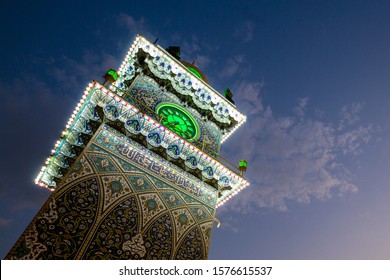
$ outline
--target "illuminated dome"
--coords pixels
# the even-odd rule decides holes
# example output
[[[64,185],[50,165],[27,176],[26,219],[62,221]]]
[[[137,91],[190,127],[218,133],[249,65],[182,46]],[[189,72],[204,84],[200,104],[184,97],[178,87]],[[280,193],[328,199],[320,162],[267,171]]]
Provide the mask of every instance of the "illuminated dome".
[[[208,83],[208,80],[206,76],[202,73],[200,69],[193,64],[189,63],[185,61],[180,61],[187,69],[197,77],[202,80],[206,83]]]

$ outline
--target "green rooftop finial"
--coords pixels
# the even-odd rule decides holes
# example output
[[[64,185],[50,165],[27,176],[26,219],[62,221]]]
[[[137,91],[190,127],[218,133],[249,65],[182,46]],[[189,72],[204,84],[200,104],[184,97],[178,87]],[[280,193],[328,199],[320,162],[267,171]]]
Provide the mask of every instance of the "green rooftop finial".
[[[243,160],[240,160],[239,163],[239,168],[241,176],[242,176],[243,172],[245,172],[247,169],[247,161]]]
[[[109,69],[105,74],[103,77],[105,79],[104,84],[105,86],[108,82],[111,83],[115,82],[118,78],[119,76],[117,72],[113,69]]]

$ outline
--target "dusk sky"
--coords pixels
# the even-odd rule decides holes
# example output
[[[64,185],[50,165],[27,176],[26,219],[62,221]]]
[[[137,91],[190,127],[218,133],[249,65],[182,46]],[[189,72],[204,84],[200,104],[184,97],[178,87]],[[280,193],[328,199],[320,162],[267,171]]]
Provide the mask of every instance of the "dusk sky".
[[[248,163],[248,170],[244,175],[251,185],[216,211],[222,228],[214,227],[208,259],[390,259],[390,1],[199,1],[4,1],[0,4],[1,40],[0,92],[2,100],[0,115],[2,122],[0,144],[0,255],[3,259],[51,193],[33,182],[58,138],[88,83],[92,80],[102,81],[102,74],[111,67],[117,69],[138,33],[165,48],[171,45],[180,45],[182,59],[196,64],[207,77],[211,86],[220,92],[230,87],[237,108],[247,116],[247,122],[223,144],[222,156],[235,163],[244,158]]]

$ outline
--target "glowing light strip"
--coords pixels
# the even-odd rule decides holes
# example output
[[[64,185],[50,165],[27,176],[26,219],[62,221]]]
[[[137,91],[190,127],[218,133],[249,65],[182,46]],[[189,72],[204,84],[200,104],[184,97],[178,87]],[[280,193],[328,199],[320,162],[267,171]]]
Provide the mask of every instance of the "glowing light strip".
[[[180,168],[173,164],[169,165],[167,165],[164,161],[165,159],[160,157],[159,155],[152,153],[153,154],[144,153],[137,142],[133,142],[123,141],[126,142],[127,148],[130,150],[135,150],[144,154],[145,157],[152,161],[156,161],[164,165],[167,169],[168,170],[182,177],[183,177],[183,175],[180,169]],[[198,178],[194,176],[189,176],[187,175],[192,175],[187,173],[185,177],[189,180],[198,185],[200,182],[200,185],[207,194],[216,195],[218,194],[212,192],[216,190],[214,188],[210,186],[206,183],[202,181]],[[114,134],[116,133],[120,133],[116,131],[108,131],[108,133],[113,134],[115,135],[113,136],[120,139],[120,136]],[[168,162],[167,160],[168,164],[171,164]]]
[[[169,53],[159,46],[156,46],[144,37],[138,34],[135,40],[129,50],[124,60],[123,60],[119,71],[120,75],[124,75],[124,69],[126,65],[131,58],[134,58],[139,49],[140,48],[145,49],[141,46],[147,45],[148,49],[147,52],[153,57],[160,56],[164,56],[171,64],[173,66],[171,71],[174,73],[179,72],[178,68],[179,69],[190,74],[190,76],[194,77],[198,83],[200,82],[202,86],[198,87],[201,89],[206,88],[210,91],[211,96],[216,100],[216,103],[223,101],[228,108],[229,108],[229,112],[234,112],[238,117],[238,123],[233,129],[223,136],[221,140],[221,144],[237,130],[246,120],[246,116],[240,112],[224,97],[220,94],[208,84],[194,75],[189,69],[179,62],[173,59]],[[172,69],[176,68],[176,71]]]
[[[35,183],[40,186],[44,187],[54,192],[54,188],[50,188],[46,183],[41,182],[42,177],[44,174],[48,166],[51,162],[53,159],[53,157],[60,145],[62,141],[66,142],[66,137],[68,134],[72,125],[82,106],[84,105],[90,90],[92,86],[96,86],[97,82],[91,82],[89,84],[80,100],[76,106],[74,111],[73,112],[66,125],[66,129],[61,133],[60,141],[59,139],[54,146],[54,150],[51,150],[51,154],[49,158],[48,157],[45,163],[45,164],[41,169],[35,180]]]
[[[200,81],[202,83],[203,87],[206,87],[211,93],[218,103],[219,102],[224,101],[229,109],[230,110],[234,111],[237,115],[241,117],[241,119],[245,117],[242,113],[237,110],[234,105],[231,104],[224,96],[220,94],[213,88],[207,83],[200,79],[186,67],[183,64],[172,59],[170,54],[165,50],[159,46],[155,46],[149,41],[145,38],[141,36],[141,40],[146,41],[141,43],[149,43],[151,48],[156,48],[156,51],[158,55],[160,55],[164,54],[166,58],[170,61],[170,63],[174,64],[177,68],[178,65],[182,71],[183,70],[188,73],[192,76],[196,78],[196,81]],[[157,52],[158,49],[161,53]],[[202,87],[199,88],[203,89]]]
[[[217,203],[216,208],[218,208],[222,206],[226,203],[232,198],[235,196],[249,185],[249,184],[247,181],[246,184],[245,184],[240,187],[236,189],[230,193],[222,197],[220,202]]]
[[[42,177],[45,175],[53,177],[50,173],[46,172],[48,167],[52,164],[56,164],[53,162],[56,154],[58,154],[62,144],[66,143],[67,137],[76,123],[81,112],[87,100],[88,95],[92,96],[93,92],[90,89],[94,87],[100,89],[102,93],[108,95],[129,109],[138,114],[138,109],[97,82],[95,81],[90,83],[84,92],[84,94],[80,100],[68,121],[65,130],[62,132],[61,137],[55,144],[50,156],[45,163],[35,180],[35,183],[40,186],[47,188],[53,191],[56,187],[51,187],[42,181]],[[233,189],[228,193],[219,198],[220,202],[217,202],[219,207],[249,184],[246,180],[236,174],[219,162],[185,140],[164,127],[160,125],[160,127],[169,137],[181,140],[185,145],[190,147],[193,152],[204,158],[212,165],[213,169],[216,168],[223,172],[221,176],[226,176],[230,178],[230,185]],[[157,125],[160,124],[142,112],[143,117],[149,124]]]
[[[235,126],[231,131],[224,135],[223,136],[221,140],[221,143],[220,144],[224,143],[227,139],[228,138],[243,124],[245,123],[247,118],[246,117],[245,115],[243,120],[244,121],[242,121]]]
[[[124,68],[131,57],[134,57],[134,55],[138,50],[138,45],[140,38],[143,38],[139,35],[138,34],[135,40],[131,46],[124,60],[123,60],[118,72],[119,75],[123,75],[124,73]]]

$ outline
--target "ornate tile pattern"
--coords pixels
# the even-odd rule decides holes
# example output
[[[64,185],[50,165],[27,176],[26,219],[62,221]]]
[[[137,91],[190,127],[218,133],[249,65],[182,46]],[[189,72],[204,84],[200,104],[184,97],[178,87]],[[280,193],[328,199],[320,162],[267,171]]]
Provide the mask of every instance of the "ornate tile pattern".
[[[96,133],[82,154],[73,164],[57,189],[53,193],[40,212],[15,245],[7,257],[11,259],[203,259],[207,258],[216,200],[208,201],[209,189],[203,189],[201,180],[197,186],[196,179],[177,172],[170,171],[161,163],[153,162],[145,156],[147,151],[138,151],[136,145],[131,148],[131,143],[121,139],[102,126]],[[128,147],[135,154],[122,153],[114,149],[115,145]]]
[[[199,229],[195,228],[189,232],[182,240],[180,245],[176,251],[175,259],[181,260],[194,259],[204,259],[205,257],[204,252],[204,245],[202,240],[202,236]]]
[[[183,65],[172,59],[170,55],[141,36],[137,37],[118,73],[119,77],[112,86],[102,85],[95,81],[90,83],[49,156],[35,180],[36,184],[55,191],[6,258],[27,259],[202,259],[207,257],[215,208],[220,206],[248,185],[244,179],[218,161],[220,146],[246,119],[229,100],[221,96],[205,82],[200,80]],[[171,119],[179,116],[178,111],[187,116],[186,124],[179,125]],[[172,112],[167,109],[165,119],[159,110],[170,102]],[[223,192],[218,191],[222,187],[226,187]]]
[[[113,175],[109,176],[102,176],[101,178],[103,186],[104,194],[104,200],[103,211],[104,211],[113,203],[122,197],[127,195],[132,192],[129,185],[125,179],[121,176]]]
[[[203,220],[212,218],[208,212],[201,206],[196,206],[198,207],[191,207],[190,210],[193,215],[196,219],[198,221],[203,221]]]
[[[213,223],[212,221],[208,221],[200,225],[200,227],[203,237],[204,242],[205,240],[206,253],[208,250],[210,245],[211,233],[213,227]]]
[[[105,156],[91,156],[92,162],[93,160],[94,165],[99,173],[108,172],[117,172],[118,170],[109,158]]]
[[[134,256],[138,256],[141,258],[145,256],[146,252],[146,247],[145,249],[143,238],[141,234],[137,234],[131,238],[131,240],[124,242],[122,246],[122,250],[125,251],[130,251],[131,255]]]
[[[118,204],[112,210],[105,213],[100,219],[100,221],[90,240],[86,250],[82,254],[80,258],[85,259],[134,259],[141,258],[141,255],[138,255],[128,249],[129,241],[136,241],[137,232],[139,231],[138,222],[139,217],[138,212],[138,208],[136,200],[134,196],[130,196],[125,200]]]
[[[179,206],[183,206],[184,204],[177,194],[173,192],[162,192],[160,194],[164,200],[165,204],[170,208],[179,207]]]
[[[117,164],[123,172],[136,171],[140,171],[140,170],[127,162],[117,157],[114,157],[114,159]]]
[[[7,257],[10,259],[76,259],[78,250],[85,240],[96,219],[99,194],[99,189],[97,179],[93,177],[92,178],[77,182],[70,188],[63,188],[61,192],[53,193],[53,194],[18,241]]]
[[[128,175],[127,177],[131,183],[133,187],[136,191],[141,191],[139,192],[150,190],[154,190],[153,186],[151,185],[145,175]]]
[[[85,156],[81,156],[79,160],[75,163],[67,178],[66,178],[64,182],[66,183],[70,182],[87,175],[93,174],[93,170],[91,166],[87,160]]]
[[[186,208],[182,208],[182,209],[173,210],[172,212],[174,220],[176,232],[176,240],[179,241],[184,233],[195,224],[195,221],[188,210]]]
[[[167,209],[159,197],[157,193],[149,193],[147,194],[142,194],[138,196],[138,200],[139,200],[142,212],[142,227],[145,227],[149,221],[165,210]]]
[[[161,260],[168,259],[173,259],[174,254],[173,233],[173,224],[169,213],[165,213],[157,218],[143,233],[143,239],[144,245],[147,251],[145,259],[157,259]]]
[[[136,106],[143,111],[151,115],[156,119],[160,118],[155,114],[156,108],[160,103],[168,102],[181,105],[180,99],[171,92],[161,89],[159,85],[153,80],[145,76],[138,76],[134,84],[129,93],[123,96],[124,99],[130,103],[135,103],[131,100],[137,100]],[[217,153],[220,147],[219,146],[221,136],[221,132],[214,123],[202,120],[201,116],[197,111],[187,107],[191,111],[192,115],[200,126],[201,134],[199,142],[206,146],[209,153]]]
[[[218,150],[216,146],[214,152],[210,151],[210,146],[220,142],[212,137],[215,127],[209,122],[205,121],[199,122],[200,142],[189,142],[179,138],[167,128],[162,127],[157,116],[153,117],[134,106],[96,82],[92,82],[88,87],[81,101],[75,111],[79,112],[70,119],[61,139],[56,143],[51,156],[47,159],[44,167],[42,167],[35,181],[37,184],[53,190],[57,188],[63,177],[63,172],[67,172],[69,166],[68,162],[73,162],[75,157],[80,155],[84,149],[84,141],[92,136],[91,132],[97,129],[97,123],[110,120],[112,126],[116,128],[121,132],[106,126],[95,144],[99,146],[92,147],[98,157],[101,153],[100,147],[136,163],[137,168],[146,169],[165,180],[170,185],[176,185],[187,191],[191,190],[202,197],[206,203],[212,202],[217,193],[216,188],[211,188],[204,182],[198,182],[194,184],[193,176],[187,172],[188,167],[205,178],[213,181],[215,186],[232,188],[221,193],[220,197],[216,198],[218,202],[217,207],[222,205],[248,185],[249,183],[236,173],[214,159]],[[154,147],[166,152],[167,155],[183,162],[184,166],[179,167],[149,150],[145,145]],[[93,162],[102,172],[112,172],[112,166],[103,159],[98,159]],[[204,118],[192,106],[185,109],[195,118]],[[140,140],[145,139],[146,143],[139,145],[131,141],[125,134]],[[130,142],[137,149],[129,149]],[[207,197],[204,196],[204,191],[208,193]],[[234,131],[230,131],[225,136],[229,135]],[[151,79],[145,76],[146,81]],[[110,137],[105,131],[109,131]],[[208,127],[210,134],[207,133]]]

